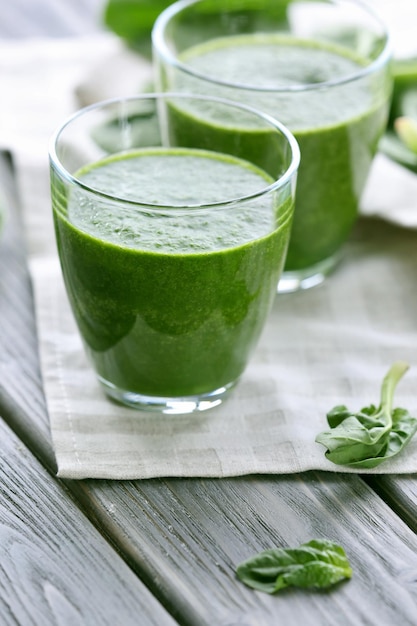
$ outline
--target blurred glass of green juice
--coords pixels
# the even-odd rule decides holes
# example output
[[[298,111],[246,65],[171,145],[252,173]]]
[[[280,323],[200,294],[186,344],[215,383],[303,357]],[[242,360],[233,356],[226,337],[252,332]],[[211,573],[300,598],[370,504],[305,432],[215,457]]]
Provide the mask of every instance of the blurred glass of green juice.
[[[267,0],[256,2],[218,2],[214,0],[189,0],[175,3],[158,18],[153,31],[154,57],[158,88],[215,95],[248,104],[280,120],[292,131],[300,146],[301,160],[298,177],[295,214],[284,274],[280,282],[280,291],[291,291],[320,283],[336,264],[358,216],[359,203],[378,144],[386,124],[390,97],[389,54],[387,35],[375,16],[375,33],[369,30],[374,17],[352,2],[293,2],[286,0],[274,4]],[[252,160],[268,171],[271,155],[264,155],[252,128],[235,126],[232,118],[216,128],[216,150],[230,145],[230,133],[241,132],[241,142],[235,144],[235,155]],[[177,140],[182,136],[189,145],[193,136],[198,142],[212,121],[206,110],[194,108],[175,112]],[[367,20],[356,24],[363,10]],[[352,8],[355,19],[349,19]]]

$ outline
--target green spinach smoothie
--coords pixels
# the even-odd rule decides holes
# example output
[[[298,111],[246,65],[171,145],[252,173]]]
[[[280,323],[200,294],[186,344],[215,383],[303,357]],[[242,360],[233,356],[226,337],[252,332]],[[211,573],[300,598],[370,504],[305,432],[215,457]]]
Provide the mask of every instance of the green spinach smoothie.
[[[149,148],[106,158],[82,169],[76,175],[82,185],[72,188],[66,199],[58,180],[52,179],[52,195],[57,242],[67,293],[87,351],[104,385],[147,396],[160,397],[191,396],[213,391],[236,381],[242,372],[261,331],[273,299],[287,248],[293,209],[290,193],[278,203],[276,193],[259,194],[274,181],[265,172],[243,160],[230,156],[200,150],[175,148]],[[230,200],[230,206],[216,206],[220,201],[251,195],[244,204]],[[211,208],[198,208],[202,202]]]
[[[177,71],[162,77],[162,88],[219,96],[250,105],[271,115],[282,122],[293,132],[300,146],[301,160],[298,176],[296,205],[290,244],[285,269],[297,271],[316,265],[337,253],[349,234],[358,214],[358,202],[387,117],[389,90],[386,80],[373,76],[350,80],[366,67],[367,61],[333,44],[321,43],[275,34],[249,34],[224,37],[192,47],[181,54],[180,60],[190,71]],[[231,140],[236,134],[232,119],[220,119],[212,112],[193,104],[191,108],[173,111],[177,140],[189,146],[194,141],[200,142],[207,126],[211,126],[209,135],[216,138],[215,149],[222,151],[225,147],[234,154],[253,161],[275,176],[274,165],[275,154],[266,154],[257,141],[256,129],[241,127],[241,142],[232,147]],[[343,80],[335,87],[331,82]],[[320,89],[310,88],[320,84]]]

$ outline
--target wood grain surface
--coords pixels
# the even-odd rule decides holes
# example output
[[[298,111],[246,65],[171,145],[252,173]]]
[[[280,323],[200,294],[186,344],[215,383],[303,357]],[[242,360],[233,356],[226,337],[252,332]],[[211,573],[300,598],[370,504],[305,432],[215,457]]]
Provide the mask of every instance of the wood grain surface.
[[[0,437],[2,444],[0,463],[0,623],[4,626],[19,624],[54,625],[125,625],[174,626],[175,622],[140,581],[117,553],[113,550],[78,508],[60,484],[54,480],[5,424],[0,419]]]
[[[153,590],[155,579],[168,607],[179,607],[181,620],[187,624],[275,624],[275,618],[289,625],[304,623],[313,624],[415,624],[417,601],[417,537],[362,480],[355,476],[312,474],[274,478],[260,477],[214,480],[157,480],[127,483],[85,481],[82,485],[85,490],[84,505],[106,531]],[[329,593],[309,593],[291,590],[276,598],[254,593],[235,580],[234,573],[237,563],[261,550],[279,546],[297,545],[314,537],[327,537],[345,546],[354,571],[353,579]]]

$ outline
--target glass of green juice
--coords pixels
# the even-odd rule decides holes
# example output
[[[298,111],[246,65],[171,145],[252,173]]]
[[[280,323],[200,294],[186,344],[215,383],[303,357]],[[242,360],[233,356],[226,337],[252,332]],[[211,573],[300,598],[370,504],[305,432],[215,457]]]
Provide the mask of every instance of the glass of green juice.
[[[281,123],[249,107],[218,98],[166,92],[105,101],[81,110],[65,121],[52,138],[50,150],[51,195],[57,246],[67,294],[88,358],[106,394],[115,401],[133,407],[167,413],[187,413],[204,410],[220,404],[241,376],[265,324],[285,261],[293,213],[299,149],[295,138]],[[242,140],[234,125],[250,128],[263,152],[264,168],[250,158],[236,157],[236,147]],[[178,114],[203,109],[210,121],[199,136],[189,141],[178,122]],[[216,136],[226,123],[232,126],[228,144],[218,148]]]
[[[152,36],[156,86],[161,90],[185,91],[226,98],[255,107],[282,121],[292,132],[298,141],[301,154],[294,219],[286,263],[279,285],[279,292],[290,292],[320,284],[340,260],[346,242],[357,219],[360,199],[374,155],[387,120],[391,89],[389,36],[379,17],[363,4],[349,0],[180,0],[161,13],[154,26]],[[262,165],[262,149],[250,129],[236,128],[243,136],[237,155]],[[177,122],[189,137],[197,140],[206,123],[203,110],[191,117],[185,113]],[[230,127],[218,130],[217,150],[228,144]],[[246,142],[246,132],[252,135]]]

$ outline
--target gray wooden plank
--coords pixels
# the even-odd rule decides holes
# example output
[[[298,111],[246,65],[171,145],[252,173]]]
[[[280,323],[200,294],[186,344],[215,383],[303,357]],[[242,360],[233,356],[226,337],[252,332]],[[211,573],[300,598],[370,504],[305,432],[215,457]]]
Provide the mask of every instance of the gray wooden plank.
[[[156,480],[127,482],[97,481],[66,481],[66,485],[98,529],[111,540],[129,564],[180,623],[192,626],[275,625],[279,620],[289,626],[305,622],[312,625],[402,624],[415,626],[417,611],[417,589],[414,581],[417,568],[417,537],[383,501],[358,476],[310,473],[300,476],[265,477],[219,480]],[[7,296],[0,299],[0,317],[9,333],[0,335],[0,352],[2,360],[13,365],[13,374],[5,367],[0,378],[0,411],[6,409],[7,418],[22,438],[53,472],[52,454],[36,352],[36,337],[28,339],[33,331],[33,306],[27,272],[21,250],[21,234],[17,222],[8,233],[0,254],[7,263],[0,277],[0,291]],[[234,578],[235,565],[259,550],[279,545],[294,545],[321,535],[337,541],[347,550],[355,572],[352,580],[330,593],[320,594],[293,591],[274,597],[252,592]],[[8,305],[7,294],[14,289],[15,306]]]
[[[80,625],[87,626],[124,625],[174,626],[175,622],[134,574],[119,555],[114,551],[75,504],[65,489],[52,477],[0,419],[0,435],[2,450],[0,461],[0,622],[3,626],[16,625],[63,626]]]
[[[373,476],[366,477],[366,481],[379,495],[403,520],[416,534],[417,532],[417,480],[415,475],[392,476],[386,475],[377,477]]]
[[[36,327],[34,315],[32,290],[26,260],[26,254],[18,206],[18,201],[11,158],[7,153],[0,153],[0,187],[7,213],[5,225],[0,237],[0,392],[1,414],[8,422],[13,421],[13,429],[19,434],[24,433],[24,438],[30,440],[30,448],[46,462],[51,470],[55,472],[55,461],[51,444],[48,419],[39,368]],[[31,414],[31,420],[26,418]]]
[[[279,622],[290,626],[302,623],[326,625],[391,625],[395,623],[415,626],[417,611],[417,588],[415,582],[417,567],[417,537],[359,477],[310,473],[301,476],[261,477],[214,480],[162,480],[124,483],[83,481],[80,485],[84,491],[84,507],[89,507],[103,527],[109,524],[106,512],[113,503],[118,513],[111,523],[111,532],[120,549],[140,568],[144,579],[149,585],[155,576],[168,605],[175,601],[186,624],[198,625],[221,624],[273,625]],[[353,579],[330,593],[288,592],[278,597],[270,597],[247,590],[235,578],[235,567],[242,560],[261,550],[277,546],[294,545],[307,541],[313,537],[325,537],[335,540],[345,547],[354,571]]]

